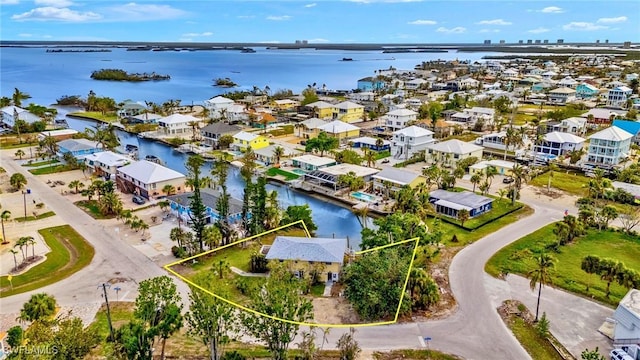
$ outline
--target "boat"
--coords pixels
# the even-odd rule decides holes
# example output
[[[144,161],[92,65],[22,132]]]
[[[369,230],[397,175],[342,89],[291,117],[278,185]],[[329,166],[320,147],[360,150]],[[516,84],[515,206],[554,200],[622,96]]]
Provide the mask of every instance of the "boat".
[[[138,147],[138,146],[131,144],[127,144],[125,147],[125,151],[129,153],[132,152],[137,152],[139,150]]]
[[[351,58],[342,58],[341,61],[353,61],[353,59]]]
[[[256,51],[254,49],[250,48],[243,48],[241,51],[241,53],[255,53]]]
[[[145,155],[145,160],[152,162],[153,162],[160,165],[164,165],[163,161],[159,158],[157,156],[151,155],[147,155],[146,157]]]

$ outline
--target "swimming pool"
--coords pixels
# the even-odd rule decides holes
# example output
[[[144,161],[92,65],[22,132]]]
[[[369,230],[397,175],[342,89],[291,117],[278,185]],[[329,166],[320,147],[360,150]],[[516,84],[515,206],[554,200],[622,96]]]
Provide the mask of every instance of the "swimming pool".
[[[289,171],[298,175],[305,175],[306,173],[307,172],[301,169],[295,168]]]
[[[369,202],[374,202],[378,200],[378,197],[377,197],[373,195],[361,192],[357,191],[359,192],[352,192],[351,195],[352,197],[362,201]]]

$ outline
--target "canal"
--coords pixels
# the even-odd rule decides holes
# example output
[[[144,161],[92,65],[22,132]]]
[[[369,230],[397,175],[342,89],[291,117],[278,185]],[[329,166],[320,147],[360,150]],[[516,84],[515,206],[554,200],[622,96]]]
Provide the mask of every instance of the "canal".
[[[292,189],[285,185],[273,184],[269,183],[267,187],[267,191],[277,190],[280,205],[283,209],[291,205],[299,205],[308,204],[312,211],[312,217],[318,228],[315,236],[324,237],[348,237],[352,248],[359,249],[362,227],[358,218],[348,209],[339,205],[313,197],[306,193]],[[148,155],[154,155],[161,159],[167,167],[184,174],[187,173],[185,166],[187,155],[177,151],[167,145],[147,139],[143,139],[121,130],[116,130],[123,149],[127,145],[136,145],[139,150],[139,158],[143,159]],[[231,196],[238,199],[242,199],[245,184],[238,169],[231,166],[229,170],[227,185]],[[69,128],[79,131],[83,131],[96,125],[94,121],[66,117]],[[211,163],[206,163],[204,173],[210,173]],[[370,223],[372,219],[367,219]]]

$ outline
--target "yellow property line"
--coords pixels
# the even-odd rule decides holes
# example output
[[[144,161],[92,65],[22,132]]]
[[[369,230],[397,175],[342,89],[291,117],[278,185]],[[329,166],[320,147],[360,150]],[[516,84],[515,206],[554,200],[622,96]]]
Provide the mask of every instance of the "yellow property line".
[[[409,279],[411,271],[415,258],[419,242],[418,237],[361,251],[355,253],[357,256],[363,254],[378,250],[411,242],[415,242],[412,258],[409,266],[395,315],[393,320],[372,323],[344,324],[324,324],[305,322],[300,322],[277,317],[254,310],[243,305],[222,297],[206,289],[181,275],[172,269],[171,267],[232,246],[260,237],[264,236],[273,232],[287,228],[301,223],[308,238],[312,236],[311,235],[303,219],[298,221],[242,239],[227,245],[214,249],[165,265],[163,268],[189,285],[198,289],[216,298],[240,309],[254,314],[275,320],[296,325],[306,326],[340,328],[361,327],[366,327],[392,324],[397,322]]]

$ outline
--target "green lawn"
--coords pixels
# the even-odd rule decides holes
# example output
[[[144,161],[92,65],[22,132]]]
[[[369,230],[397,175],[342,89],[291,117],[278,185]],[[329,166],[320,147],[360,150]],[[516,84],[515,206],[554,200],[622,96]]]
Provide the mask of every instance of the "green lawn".
[[[517,113],[515,116],[514,120],[514,124],[517,125],[522,125],[526,124],[532,120],[538,118],[534,115],[532,115],[521,113]]]
[[[94,248],[79,234],[70,225],[63,225],[39,230],[40,235],[43,237],[47,245],[52,250],[46,256],[46,260],[22,274],[13,276],[12,282],[13,288],[5,276],[0,279],[0,297],[5,297],[37,289],[51,284],[66,278],[88,265],[91,261],[94,255]]]
[[[12,134],[0,136],[0,149],[10,149],[26,147],[36,145],[39,143],[36,140],[37,133],[28,133],[26,134],[21,134],[21,139],[18,139],[17,134]],[[29,138],[31,141],[29,142]]]
[[[464,223],[465,227],[474,229],[483,224],[494,219],[498,218],[511,211],[522,208],[524,205],[518,202],[514,205],[512,205],[511,201],[506,199],[495,199],[492,205],[492,209],[488,212],[481,215],[468,220]]]
[[[28,162],[22,166],[29,167],[38,167],[40,166],[52,164],[59,163],[60,161],[56,159],[50,159],[52,160],[48,160],[37,162]]]
[[[95,219],[107,219],[114,218],[115,215],[106,216],[101,213],[99,209],[97,200],[83,200],[73,203],[77,206],[84,210],[84,211]]]
[[[54,211],[49,211],[44,213],[43,213],[36,216],[27,216],[26,219],[23,217],[18,217],[14,219],[19,222],[32,221],[38,220],[54,216],[56,215]]]
[[[579,174],[572,173],[568,173],[565,171],[555,171],[551,179],[551,188],[559,190],[582,197],[587,195],[587,190],[586,185],[588,184],[589,178]],[[540,187],[547,188],[549,176],[549,171],[530,180],[527,184]]]
[[[547,339],[540,337],[533,326],[526,323],[521,317],[513,316],[507,321],[507,325],[521,344],[533,359],[538,360],[563,360],[563,359]]]
[[[602,231],[590,230],[587,234],[573,243],[560,247],[560,253],[551,253],[557,260],[552,277],[553,285],[575,293],[581,294],[615,306],[628,290],[614,283],[611,284],[611,294],[609,299],[605,298],[606,282],[597,278],[597,275],[588,275],[581,268],[582,259],[588,255],[596,255],[602,258],[609,258],[621,261],[629,268],[640,271],[640,237],[609,231]],[[530,251],[543,248],[547,244],[555,241],[554,225],[550,224],[520,239],[496,253],[485,266],[485,270],[493,276],[497,276],[501,273],[513,273],[524,275],[533,268]],[[590,292],[586,291],[586,284],[590,282]]]
[[[94,112],[76,112],[68,114],[69,116],[73,116],[82,118],[86,118],[100,121],[105,122],[114,122],[118,120],[117,116],[114,112],[103,114],[101,112],[97,112],[93,111]]]
[[[300,176],[294,173],[282,170],[282,169],[272,167],[272,168],[268,169],[266,173],[267,176],[277,176],[279,175],[284,176],[287,181],[298,179]]]
[[[110,307],[110,313],[114,330],[119,328],[119,327],[132,319],[135,304],[130,302],[117,302],[115,294],[111,288],[108,292]],[[105,305],[103,305],[97,313],[93,322],[88,327],[92,329],[96,329],[102,338],[106,338],[109,334],[109,327]]]
[[[468,142],[474,141],[475,139],[479,137],[479,135],[469,132],[468,133],[464,133],[459,135],[451,135],[442,141],[446,140],[457,139],[461,141]]]
[[[389,157],[391,156],[391,152],[388,150],[384,150],[386,151],[380,151],[375,153],[375,160],[379,160],[384,158]]]
[[[74,170],[74,168],[68,165],[64,164],[59,164],[61,165],[50,166],[34,169],[28,171],[34,175],[44,175]]]

